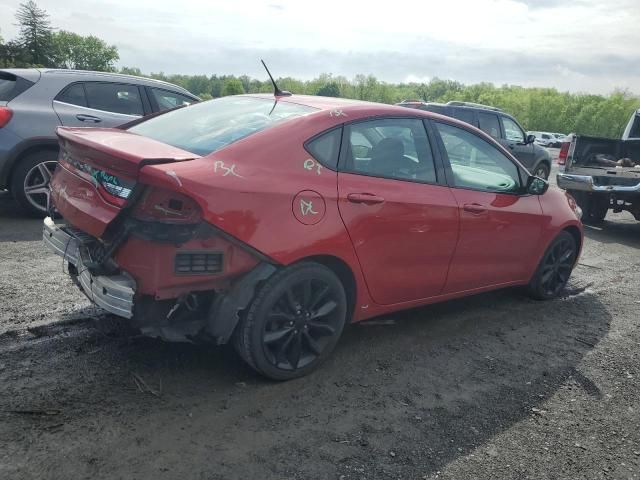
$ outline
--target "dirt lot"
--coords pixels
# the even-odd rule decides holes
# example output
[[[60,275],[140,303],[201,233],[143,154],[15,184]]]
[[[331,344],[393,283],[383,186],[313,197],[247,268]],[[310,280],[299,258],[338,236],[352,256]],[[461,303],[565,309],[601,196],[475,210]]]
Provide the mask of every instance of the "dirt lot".
[[[93,310],[62,272],[61,258],[45,252],[40,242],[40,221],[21,218],[6,195],[0,198],[0,479],[225,479],[244,478],[355,479],[640,478],[640,314],[640,225],[626,215],[611,215],[602,229],[588,228],[583,257],[564,298],[547,303],[533,302],[512,289],[394,315],[387,324],[349,327],[332,359],[310,377],[282,384],[265,381],[245,367],[230,348],[171,344],[134,336],[121,322]]]

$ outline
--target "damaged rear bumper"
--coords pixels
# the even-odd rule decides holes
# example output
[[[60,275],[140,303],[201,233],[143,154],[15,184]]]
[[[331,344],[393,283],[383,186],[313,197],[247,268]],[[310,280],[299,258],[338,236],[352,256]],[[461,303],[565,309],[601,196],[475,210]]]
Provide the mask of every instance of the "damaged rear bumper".
[[[82,233],[76,232],[63,225],[56,225],[51,218],[46,217],[43,224],[43,242],[48,249],[60,256],[72,266],[78,283],[82,291],[94,304],[115,315],[129,319],[133,317],[134,307],[134,297],[136,289],[135,281],[129,275],[122,273],[115,275],[93,275],[82,261],[81,247],[84,239]]]

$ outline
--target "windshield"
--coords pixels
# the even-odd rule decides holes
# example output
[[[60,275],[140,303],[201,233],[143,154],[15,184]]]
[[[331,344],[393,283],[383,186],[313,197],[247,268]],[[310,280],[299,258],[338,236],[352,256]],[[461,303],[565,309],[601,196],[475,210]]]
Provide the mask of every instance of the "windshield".
[[[268,99],[238,96],[230,96],[204,102],[169,112],[131,127],[128,131],[157,140],[202,156],[207,155],[241,139],[287,120],[312,113],[318,109],[312,107],[279,101],[274,108],[274,100]]]

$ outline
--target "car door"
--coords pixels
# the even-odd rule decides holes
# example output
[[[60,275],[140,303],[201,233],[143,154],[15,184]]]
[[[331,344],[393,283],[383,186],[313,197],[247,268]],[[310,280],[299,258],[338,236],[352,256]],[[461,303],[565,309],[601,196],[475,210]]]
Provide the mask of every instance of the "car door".
[[[452,260],[444,293],[453,293],[512,282],[526,280],[527,266],[532,255],[539,249],[542,227],[541,207],[537,196],[523,195],[524,171],[503,152],[476,133],[460,126],[434,120],[435,130],[439,133],[438,143],[443,155],[448,174],[448,180],[459,210],[460,220],[460,234],[455,254]]]
[[[500,116],[505,137],[500,143],[510,150],[515,157],[528,169],[531,170],[535,165],[535,152],[533,143],[526,144],[526,135],[520,126],[511,118],[504,116]]]
[[[430,140],[421,119],[388,118],[363,121],[345,125],[342,143],[338,179],[339,211],[353,243],[370,293],[376,303],[386,305],[431,297],[441,293],[458,236],[458,211],[456,202],[449,188],[444,183],[443,171],[438,175]]]
[[[130,121],[145,114],[145,110],[143,106],[143,93],[138,86],[129,84],[106,82],[78,82],[68,86],[57,95],[53,103],[53,107],[61,122],[65,126],[88,126],[115,127]]]

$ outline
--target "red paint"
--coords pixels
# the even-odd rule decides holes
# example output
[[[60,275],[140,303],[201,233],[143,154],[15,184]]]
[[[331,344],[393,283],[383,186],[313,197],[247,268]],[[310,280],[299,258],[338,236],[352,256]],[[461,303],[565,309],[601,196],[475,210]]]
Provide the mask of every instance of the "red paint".
[[[494,194],[418,183],[389,180],[308,167],[309,154],[303,147],[304,142],[322,131],[347,122],[378,116],[445,119],[427,111],[339,99],[293,96],[278,101],[304,103],[321,110],[257,133],[203,158],[152,140],[117,129],[59,129],[63,148],[98,168],[146,186],[186,196],[198,205],[202,219],[279,264],[286,265],[311,257],[326,256],[341,260],[353,271],[357,294],[354,322],[377,315],[506,286],[527,284],[548,244],[561,230],[572,226],[582,235],[582,227],[565,195],[554,187],[541,196]],[[136,279],[139,293],[169,299],[190,291],[226,288],[260,261],[253,255],[216,235],[179,245],[153,242],[132,235],[117,252],[115,261]],[[67,222],[99,238],[121,211],[103,199],[89,180],[67,168],[59,168],[52,182],[54,202]],[[213,276],[179,276],[173,273],[174,253],[183,250],[225,251],[225,273]],[[299,199],[316,201],[322,200],[323,214],[301,213]],[[446,119],[486,139],[513,159],[509,153],[476,128]],[[234,174],[225,174],[232,165]]]

